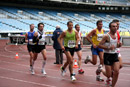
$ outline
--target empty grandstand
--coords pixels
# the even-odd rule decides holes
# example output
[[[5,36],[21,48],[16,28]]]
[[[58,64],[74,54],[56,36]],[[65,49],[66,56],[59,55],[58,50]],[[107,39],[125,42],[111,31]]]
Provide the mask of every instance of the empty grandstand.
[[[129,12],[129,6],[126,4],[130,2],[127,0],[118,0],[120,1],[114,0],[85,0],[85,3],[84,0],[74,0],[76,1],[70,0],[49,0],[45,3],[54,2],[65,2],[67,3],[68,1],[75,4],[80,2],[83,3],[88,4],[92,7],[95,8],[92,4],[91,6],[92,3],[96,3],[100,4],[100,5],[96,7],[99,11],[93,11],[93,9],[92,9],[81,11],[79,9],[71,10],[74,8],[70,7],[71,9],[70,11],[68,7],[65,7],[69,10],[62,10],[58,8],[54,9],[47,8],[49,7],[39,8],[36,4],[35,8],[26,6],[22,6],[23,4],[22,2],[21,6],[16,5],[15,7],[13,3],[8,3],[7,5],[1,5],[0,8],[0,33],[18,33],[25,32],[29,31],[29,24],[35,24],[35,32],[37,29],[37,25],[39,22],[43,22],[45,24],[45,28],[44,28],[46,32],[52,32],[55,30],[55,26],[58,25],[60,25],[63,30],[65,30],[67,29],[66,22],[70,20],[74,22],[74,24],[80,24],[82,33],[87,33],[91,31],[92,29],[96,27],[96,21],[101,19],[102,21],[103,19],[103,28],[108,31],[109,30],[108,26],[109,22],[113,20],[114,19],[119,19],[121,24],[120,25],[120,31],[123,32],[127,32],[127,34],[125,35],[129,36],[130,24],[130,14],[128,14],[127,9]],[[110,6],[108,7],[107,5],[109,4],[113,5],[115,3],[119,4],[117,5],[121,5],[118,7],[114,7]],[[38,0],[41,2],[43,1],[44,3],[46,2],[42,0]],[[102,6],[101,2],[105,2]],[[81,7],[85,5],[81,4],[80,5],[83,5]],[[124,6],[123,7],[122,7],[120,6],[122,5]],[[83,9],[85,8],[80,8],[80,7],[78,8]],[[119,10],[122,8],[122,10],[122,11]],[[21,1],[17,0],[15,1],[19,1],[19,2]],[[117,3],[122,3],[123,4],[120,4]],[[126,7],[125,8],[124,5],[126,5]],[[78,3],[77,6],[79,6],[79,5]],[[29,0],[28,0],[28,1],[32,2]],[[39,1],[37,0],[36,0],[37,2]],[[26,1],[25,5],[27,3]],[[122,32],[121,35],[123,35]],[[9,0],[4,0],[7,1]],[[123,9],[123,8],[124,8],[124,12]],[[116,11],[118,12],[113,12]],[[24,1],[26,0],[22,0]],[[89,4],[90,2],[91,4]],[[11,4],[11,6],[9,5]],[[106,4],[107,4],[106,6],[105,5]],[[85,6],[87,6],[86,4]],[[57,7],[57,4],[56,5]],[[107,12],[108,11],[110,12]]]

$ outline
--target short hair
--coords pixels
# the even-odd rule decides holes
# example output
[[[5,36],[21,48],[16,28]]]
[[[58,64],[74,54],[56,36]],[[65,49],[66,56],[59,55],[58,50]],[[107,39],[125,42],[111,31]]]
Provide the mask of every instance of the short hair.
[[[101,21],[102,24],[102,20],[98,20],[96,23],[97,26]]]
[[[70,23],[74,23],[72,21],[68,21],[67,24],[68,26],[69,24]]]
[[[112,26],[110,25],[116,22],[110,22],[109,24],[109,28]]]
[[[43,23],[39,23],[38,26],[39,27],[41,25],[45,26],[44,25]]]
[[[117,19],[115,19],[111,22],[119,22],[119,20]]]
[[[78,23],[77,25],[76,23],[75,28],[80,25]]]
[[[30,27],[33,25],[35,24],[30,24]]]

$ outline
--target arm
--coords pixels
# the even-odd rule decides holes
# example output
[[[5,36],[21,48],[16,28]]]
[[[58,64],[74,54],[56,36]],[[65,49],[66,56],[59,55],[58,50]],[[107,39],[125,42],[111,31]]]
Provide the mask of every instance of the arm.
[[[76,46],[74,47],[78,48],[78,44],[79,40],[78,32],[76,30],[75,32],[76,36],[75,34],[76,40]]]
[[[25,37],[25,42],[28,43],[28,34],[26,32]]]
[[[105,35],[100,42],[98,46],[99,48],[107,50],[114,50],[115,48],[116,47],[112,45],[111,47],[106,46],[102,45],[107,41],[109,42],[110,41],[108,36],[106,35]]]
[[[103,45],[107,40],[108,36],[106,35],[105,35],[100,42],[98,46],[99,48],[103,49],[108,50],[108,47]]]
[[[55,40],[56,32],[54,30],[52,38],[53,42]]]
[[[96,33],[96,29],[95,29],[91,31],[86,37],[87,40],[92,44],[95,49],[96,47],[96,46],[92,41],[90,37],[94,35]]]
[[[33,39],[33,43],[37,43],[39,40],[38,33],[36,32],[35,31]]]
[[[58,41],[63,51],[64,50],[65,50],[64,46],[63,45],[63,40],[65,36],[66,33],[64,32],[63,31],[59,37],[58,36]]]

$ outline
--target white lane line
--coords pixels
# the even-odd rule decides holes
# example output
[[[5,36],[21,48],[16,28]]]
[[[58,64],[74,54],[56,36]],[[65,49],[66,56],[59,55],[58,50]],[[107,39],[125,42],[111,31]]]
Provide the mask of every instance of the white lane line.
[[[19,73],[28,74],[30,75],[30,73],[16,70],[9,69],[0,67],[0,69],[1,69],[5,70]],[[105,87],[104,84],[97,84],[92,82],[88,82],[77,80],[79,81],[74,81],[76,82],[88,84],[96,85],[100,86]],[[70,81],[72,80],[61,77],[56,77],[47,75],[45,76],[51,78],[55,79],[64,80]],[[43,75],[39,74],[35,74],[36,76],[43,77]]]
[[[12,78],[1,76],[0,77],[0,78],[4,79],[17,81],[20,82],[32,84],[37,85],[49,87],[55,87],[57,86],[46,85],[48,84],[43,84],[35,82],[27,81],[19,79]]]

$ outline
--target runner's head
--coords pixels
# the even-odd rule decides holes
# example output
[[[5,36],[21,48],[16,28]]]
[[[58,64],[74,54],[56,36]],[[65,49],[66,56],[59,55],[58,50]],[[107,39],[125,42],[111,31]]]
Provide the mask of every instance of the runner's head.
[[[30,31],[33,31],[35,26],[33,25],[35,24],[30,24]]]
[[[68,21],[67,24],[68,29],[71,30],[73,29],[73,22],[72,21]]]
[[[79,24],[76,24],[75,27],[76,31],[80,32],[78,31],[80,31],[80,27]]]
[[[110,22],[109,25],[110,32],[115,33],[116,33],[117,29],[117,24],[114,22]]]
[[[96,23],[97,27],[97,29],[100,29],[98,30],[102,29],[103,25],[102,20],[98,20]]]
[[[44,25],[43,23],[39,23],[38,26],[38,30],[43,31]]]
[[[117,29],[119,29],[119,24],[120,26],[119,20],[115,19],[111,22],[115,22],[117,25]]]

